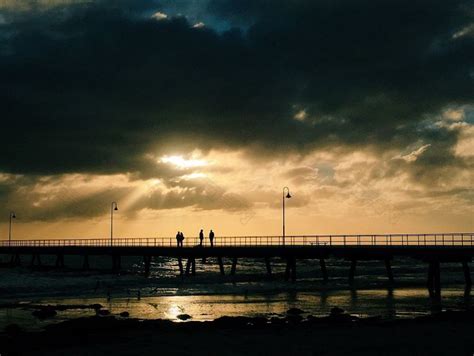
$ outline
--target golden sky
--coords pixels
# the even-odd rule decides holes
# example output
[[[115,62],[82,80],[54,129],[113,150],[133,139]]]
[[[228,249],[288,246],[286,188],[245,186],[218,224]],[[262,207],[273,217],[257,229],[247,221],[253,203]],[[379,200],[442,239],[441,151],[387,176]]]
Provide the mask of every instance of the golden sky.
[[[14,210],[13,238],[109,237],[110,202],[118,202],[114,229],[116,237],[172,236],[181,229],[188,237],[213,228],[217,235],[281,235],[282,188],[288,186],[293,197],[287,201],[287,234],[332,234],[464,232],[474,231],[474,73],[472,64],[474,37],[472,6],[468,0],[438,1],[391,0],[382,2],[254,0],[250,2],[230,0],[175,1],[169,0],[0,0],[0,112],[3,133],[0,148],[0,237],[8,238],[9,213]]]

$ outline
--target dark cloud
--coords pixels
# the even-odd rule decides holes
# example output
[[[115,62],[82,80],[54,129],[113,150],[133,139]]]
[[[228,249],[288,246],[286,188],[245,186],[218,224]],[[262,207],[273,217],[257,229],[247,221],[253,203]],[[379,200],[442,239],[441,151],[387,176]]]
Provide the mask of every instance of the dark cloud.
[[[0,28],[0,107],[4,134],[1,142],[0,171],[33,174],[53,174],[69,172],[107,173],[124,172],[160,176],[162,170],[149,168],[148,152],[157,155],[171,151],[187,152],[197,147],[205,150],[218,147],[261,147],[272,152],[301,151],[334,145],[360,146],[373,145],[376,149],[401,148],[418,141],[434,144],[428,155],[415,163],[420,166],[445,165],[455,159],[450,153],[457,139],[457,131],[433,126],[428,118],[447,106],[472,103],[474,95],[473,74],[474,42],[472,36],[453,36],[474,22],[472,5],[467,1],[267,1],[210,1],[205,9],[208,16],[237,28],[228,31],[216,30],[210,25],[196,29],[183,15],[158,21],[150,17],[153,12],[165,10],[170,2],[136,1],[81,3],[28,12],[5,10]],[[293,118],[299,110],[305,110],[307,118],[301,122]],[[185,6],[184,11],[191,11],[197,6]]]

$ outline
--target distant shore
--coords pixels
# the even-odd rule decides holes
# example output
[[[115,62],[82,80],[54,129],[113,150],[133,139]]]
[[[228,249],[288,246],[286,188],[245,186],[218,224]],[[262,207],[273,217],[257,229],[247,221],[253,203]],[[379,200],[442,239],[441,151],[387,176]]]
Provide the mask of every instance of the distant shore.
[[[446,355],[471,355],[474,350],[474,311],[461,312],[447,311],[432,315],[403,320],[385,320],[376,317],[359,319],[335,308],[329,316],[318,318],[310,316],[302,318],[298,309],[290,310],[285,318],[243,317],[224,317],[208,322],[189,322],[178,323],[167,320],[145,320],[98,316],[76,319],[48,326],[41,332],[26,332],[11,324],[0,336],[0,354],[5,355],[136,355],[160,354],[219,355],[380,355]]]

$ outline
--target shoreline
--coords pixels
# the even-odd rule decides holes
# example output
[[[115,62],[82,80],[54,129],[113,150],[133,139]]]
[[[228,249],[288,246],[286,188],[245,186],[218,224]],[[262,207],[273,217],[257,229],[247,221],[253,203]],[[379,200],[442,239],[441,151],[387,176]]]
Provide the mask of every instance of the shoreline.
[[[431,315],[408,319],[388,320],[378,317],[358,318],[345,313],[338,308],[333,308],[330,315],[325,317],[302,316],[299,309],[289,310],[285,318],[246,317],[223,317],[210,321],[188,321],[179,323],[168,320],[148,320],[102,316],[84,317],[46,326],[44,331],[36,332],[26,332],[15,326],[10,326],[0,334],[0,354],[5,355],[16,355],[105,354],[148,354],[155,350],[162,354],[227,354],[226,350],[231,347],[229,354],[267,354],[278,355],[299,353],[303,355],[326,354],[421,354],[471,354],[474,349],[474,341],[471,336],[474,331],[474,311],[446,311]],[[120,346],[127,344],[127,351]]]

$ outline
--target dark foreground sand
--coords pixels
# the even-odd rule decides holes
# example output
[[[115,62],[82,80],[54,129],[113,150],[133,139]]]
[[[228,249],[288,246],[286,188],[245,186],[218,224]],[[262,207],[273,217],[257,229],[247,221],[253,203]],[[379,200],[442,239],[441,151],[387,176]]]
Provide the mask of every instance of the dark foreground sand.
[[[325,318],[313,318],[303,319],[297,315],[283,319],[245,318],[221,318],[211,322],[195,322],[177,323],[161,320],[147,321],[120,319],[108,316],[100,316],[73,320],[50,326],[44,332],[30,333],[10,327],[7,332],[0,334],[0,352],[2,356],[11,355],[474,355],[474,312],[445,312],[434,316],[417,318],[412,320],[384,321],[372,318],[361,320],[345,315],[335,315]]]

